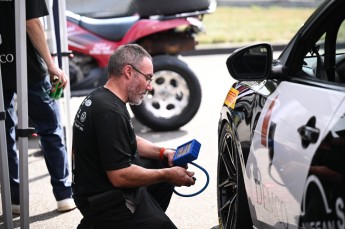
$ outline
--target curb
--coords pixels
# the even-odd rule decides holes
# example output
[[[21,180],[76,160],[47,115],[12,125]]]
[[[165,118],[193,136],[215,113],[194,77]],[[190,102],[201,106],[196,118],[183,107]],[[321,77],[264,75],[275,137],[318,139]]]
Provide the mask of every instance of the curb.
[[[208,55],[229,54],[233,53],[236,49],[247,46],[252,44],[235,44],[237,45],[229,44],[216,44],[214,45],[201,45],[197,46],[195,50],[181,52],[182,57],[183,56],[189,56]],[[271,44],[274,51],[281,51],[285,48],[286,44],[282,44],[278,43],[280,44]],[[261,42],[256,42],[259,43]]]
[[[310,8],[314,8],[318,6],[322,1],[323,0],[217,0],[217,5],[220,6],[241,7],[250,7],[254,5],[256,6],[265,7],[270,7],[274,6],[283,7],[287,7]]]

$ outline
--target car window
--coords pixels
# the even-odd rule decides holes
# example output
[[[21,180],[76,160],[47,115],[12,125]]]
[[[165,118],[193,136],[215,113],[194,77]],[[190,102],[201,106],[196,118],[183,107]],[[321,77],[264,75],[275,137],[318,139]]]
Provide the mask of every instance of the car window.
[[[318,58],[317,55],[324,56],[324,48],[325,38],[325,34],[323,34],[323,35],[318,41],[313,48],[316,50],[310,50],[306,55],[304,59],[304,61],[302,69],[307,75],[312,77],[316,77],[317,61]]]
[[[314,77],[318,79],[330,82],[345,84],[345,21],[343,21],[337,30],[336,39],[328,38],[334,36],[333,28],[325,32],[312,47],[309,51],[305,56],[302,68],[303,73],[310,77]],[[328,49],[325,48],[327,45]]]
[[[345,22],[344,20],[340,27],[338,32],[337,41],[337,48],[344,50],[345,40]]]
[[[345,83],[345,21],[343,21],[338,32],[336,46],[336,51],[337,49],[336,56],[336,71],[338,78],[338,80],[342,82],[343,83]]]

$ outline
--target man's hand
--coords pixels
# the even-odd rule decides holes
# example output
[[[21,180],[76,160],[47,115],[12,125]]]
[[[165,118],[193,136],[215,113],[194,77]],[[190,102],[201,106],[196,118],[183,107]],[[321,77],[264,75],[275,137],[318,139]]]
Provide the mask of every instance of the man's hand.
[[[194,173],[195,172],[187,171],[186,168],[175,166],[167,169],[170,170],[167,177],[168,178],[168,182],[174,185],[179,187],[182,186],[188,186],[188,187],[195,184],[195,179],[193,179]]]
[[[66,76],[64,72],[59,68],[54,65],[50,67],[48,67],[48,69],[50,76],[50,81],[51,81],[53,85],[60,82],[59,88],[65,88],[67,84],[68,81]]]
[[[170,149],[166,149],[163,154],[165,159],[166,158],[167,158],[169,166],[171,167],[174,166],[173,161],[174,156],[175,152],[175,150]]]

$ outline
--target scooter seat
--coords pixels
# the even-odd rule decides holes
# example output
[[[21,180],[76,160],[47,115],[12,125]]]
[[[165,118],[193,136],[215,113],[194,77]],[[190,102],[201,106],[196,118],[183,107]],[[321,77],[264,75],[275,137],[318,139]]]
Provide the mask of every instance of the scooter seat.
[[[73,13],[69,11],[66,11],[67,20],[71,21],[73,23],[77,24],[81,27],[96,34],[105,39],[112,41],[118,41],[122,39],[132,25],[139,20],[139,16],[136,15],[118,18],[96,19],[78,15]]]

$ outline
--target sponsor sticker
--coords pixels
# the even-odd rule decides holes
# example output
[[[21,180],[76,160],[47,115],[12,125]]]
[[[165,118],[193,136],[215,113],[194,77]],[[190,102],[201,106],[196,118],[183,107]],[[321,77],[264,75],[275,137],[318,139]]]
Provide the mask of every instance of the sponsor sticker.
[[[224,102],[224,104],[225,104],[229,107],[233,109],[234,109],[238,94],[239,94],[239,91],[234,88],[231,88],[228,93]]]

